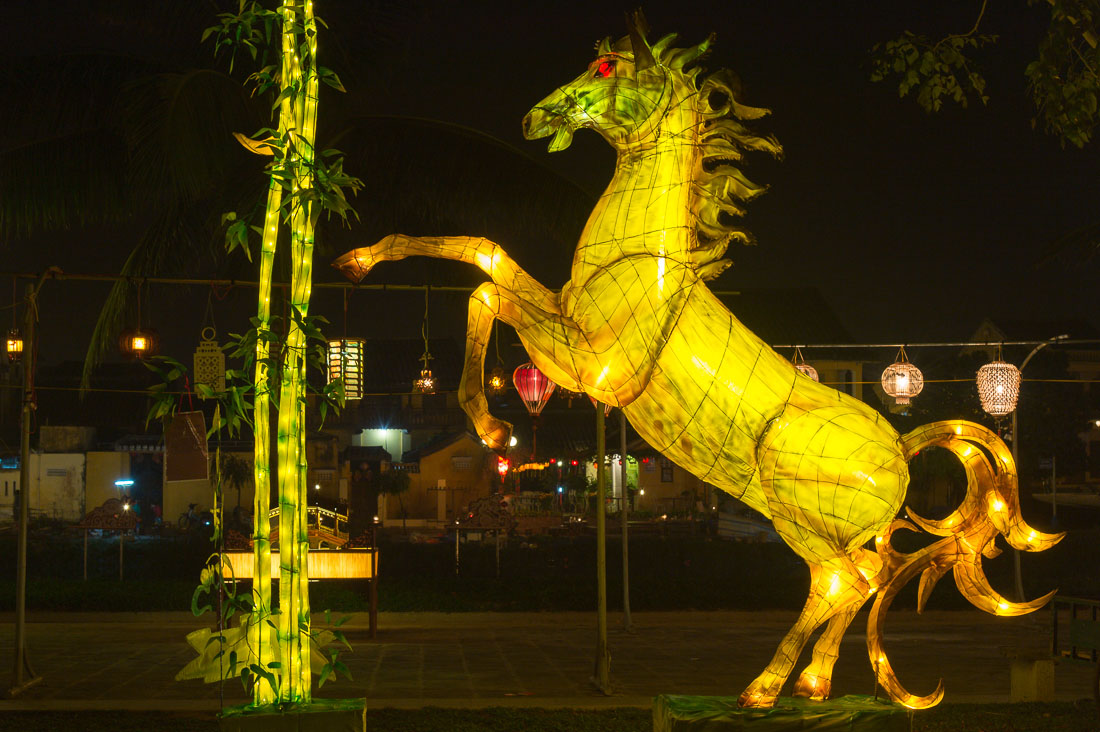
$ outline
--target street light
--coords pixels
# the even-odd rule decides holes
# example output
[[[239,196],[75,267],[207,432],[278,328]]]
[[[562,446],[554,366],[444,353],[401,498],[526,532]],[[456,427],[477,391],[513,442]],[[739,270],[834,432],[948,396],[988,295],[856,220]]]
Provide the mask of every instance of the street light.
[[[1011,448],[1013,460],[1019,477],[1018,441],[1018,408],[1012,412],[1011,431]],[[1019,549],[1014,549],[1014,566],[1016,595],[1018,601],[1024,601],[1024,593],[1022,583],[1021,554]],[[1053,343],[1069,339],[1069,334],[1061,334],[1048,339],[1035,347],[1022,362],[1019,368],[1021,374],[1033,356],[1044,348]]]

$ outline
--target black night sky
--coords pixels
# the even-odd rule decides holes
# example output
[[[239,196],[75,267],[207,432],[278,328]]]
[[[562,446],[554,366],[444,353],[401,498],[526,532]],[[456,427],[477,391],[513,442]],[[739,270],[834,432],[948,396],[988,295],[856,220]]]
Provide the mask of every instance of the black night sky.
[[[1057,140],[1033,128],[1022,69],[1034,54],[1046,10],[1019,2],[991,2],[982,30],[1002,36],[998,44],[978,56],[992,96],[989,106],[925,115],[911,99],[898,100],[896,86],[869,82],[869,47],[909,29],[934,35],[969,29],[979,2],[727,2],[647,2],[644,7],[655,37],[674,31],[693,44],[714,30],[719,40],[707,68],[730,67],[743,78],[747,103],[774,110],[757,129],[773,132],[786,149],[784,161],[751,160],[747,175],[772,189],[749,207],[748,226],[761,245],[731,252],[736,265],[711,286],[717,289],[816,288],[856,341],[964,340],[985,316],[1006,321],[1085,322],[1100,327],[1098,259],[1072,253],[1044,264],[1048,244],[1074,229],[1095,221],[1100,179],[1096,149],[1061,149]],[[494,135],[595,196],[609,179],[614,161],[610,148],[593,133],[580,132],[568,150],[548,155],[545,141],[523,141],[519,121],[532,104],[585,68],[599,37],[624,34],[623,13],[630,5],[618,2],[358,3],[318,0],[316,7],[332,28],[321,40],[323,60],[341,73],[350,94],[323,98],[321,114],[365,113],[439,119]],[[13,11],[21,31],[13,49],[20,54],[107,48],[125,54],[209,57],[209,48],[195,52],[196,41],[127,14],[130,3],[62,3],[43,6],[28,2]],[[53,263],[72,273],[117,272],[129,248],[125,227],[0,242],[7,271],[39,271]],[[106,286],[61,282],[44,293],[41,356],[45,362],[79,357]],[[353,307],[351,329],[399,337],[419,336],[420,298],[375,300],[363,295]],[[194,346],[207,295],[153,292],[145,306],[148,318],[171,339],[174,327],[187,332],[178,345],[185,359]],[[501,243],[530,271],[552,287],[561,286],[572,251],[552,251],[517,236]],[[375,212],[351,230],[339,233],[315,267],[319,278],[337,280],[324,259],[385,234],[389,223]],[[433,332],[459,334],[464,318],[461,298],[440,296],[433,304]],[[458,265],[439,263],[405,271],[405,281],[422,275],[435,284],[477,282]],[[220,306],[222,331],[244,327],[235,319],[250,308],[251,293],[237,292]],[[340,322],[338,298],[322,295],[314,309]],[[410,231],[406,233],[478,234],[482,231]],[[369,167],[350,171],[368,180],[374,171]]]

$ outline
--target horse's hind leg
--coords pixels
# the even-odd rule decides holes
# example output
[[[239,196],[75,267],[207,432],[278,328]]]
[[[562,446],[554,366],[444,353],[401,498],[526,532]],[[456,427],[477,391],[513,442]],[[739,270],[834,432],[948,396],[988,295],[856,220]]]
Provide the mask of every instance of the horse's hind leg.
[[[794,625],[784,638],[768,666],[745,690],[740,696],[739,703],[741,707],[772,707],[810,635],[823,623],[854,605],[858,607],[868,593],[869,585],[851,562],[837,560],[824,565],[811,565],[811,586],[809,596],[802,612]]]
[[[544,311],[515,292],[491,283],[484,283],[471,295],[468,313],[467,346],[463,373],[459,387],[459,402],[474,423],[478,433],[492,449],[505,449],[508,445],[512,425],[491,416],[484,390],[484,361],[494,320],[498,318],[519,331],[536,366],[554,382],[578,390],[580,386],[571,365],[576,346],[567,341],[571,326],[562,316]]]
[[[829,697],[831,690],[831,676],[833,667],[838,657],[840,643],[847,629],[863,604],[858,602],[835,615],[829,620],[825,630],[815,643],[810,664],[803,670],[794,685],[793,696],[804,697],[814,700],[823,700]]]
[[[800,675],[794,686],[793,695],[822,701],[830,696],[831,690],[831,678],[834,665],[839,655],[840,644],[847,629],[869,595],[865,595],[846,608],[838,612],[828,621],[828,625],[814,645],[811,661]],[[881,562],[874,553],[863,550],[858,550],[852,557],[862,575],[873,579],[881,569]]]

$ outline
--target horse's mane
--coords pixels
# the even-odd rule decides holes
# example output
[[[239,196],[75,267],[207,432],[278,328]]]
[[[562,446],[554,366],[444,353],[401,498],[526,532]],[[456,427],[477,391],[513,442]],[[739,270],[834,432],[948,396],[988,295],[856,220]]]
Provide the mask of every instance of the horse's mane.
[[[723,257],[732,239],[748,245],[756,243],[751,234],[736,223],[745,213],[740,204],[762,194],[768,188],[749,181],[737,166],[746,151],[764,151],[781,158],[782,149],[775,137],[755,135],[741,122],[758,119],[768,114],[770,110],[743,105],[738,101],[741,91],[740,79],[732,72],[722,68],[700,79],[704,69],[696,64],[709,53],[715,38],[713,34],[697,45],[684,48],[672,47],[677,35],[671,33],[650,46],[654,58],[697,93],[694,102],[699,121],[694,130],[700,151],[692,173],[692,190],[689,206],[694,241],[691,245],[692,262],[701,279],[713,279],[733,263]],[[629,52],[631,41],[628,35],[615,44],[617,50]]]

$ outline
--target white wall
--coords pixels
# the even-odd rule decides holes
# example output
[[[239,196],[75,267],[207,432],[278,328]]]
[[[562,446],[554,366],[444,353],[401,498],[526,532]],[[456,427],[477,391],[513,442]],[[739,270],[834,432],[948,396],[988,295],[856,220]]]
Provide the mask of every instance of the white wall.
[[[84,517],[84,506],[85,455],[77,453],[51,453],[43,454],[31,453],[29,463],[29,508],[34,512],[41,512],[49,517],[70,521],[77,521]],[[13,519],[14,492],[18,485],[20,472],[16,470],[0,470],[0,521]]]

